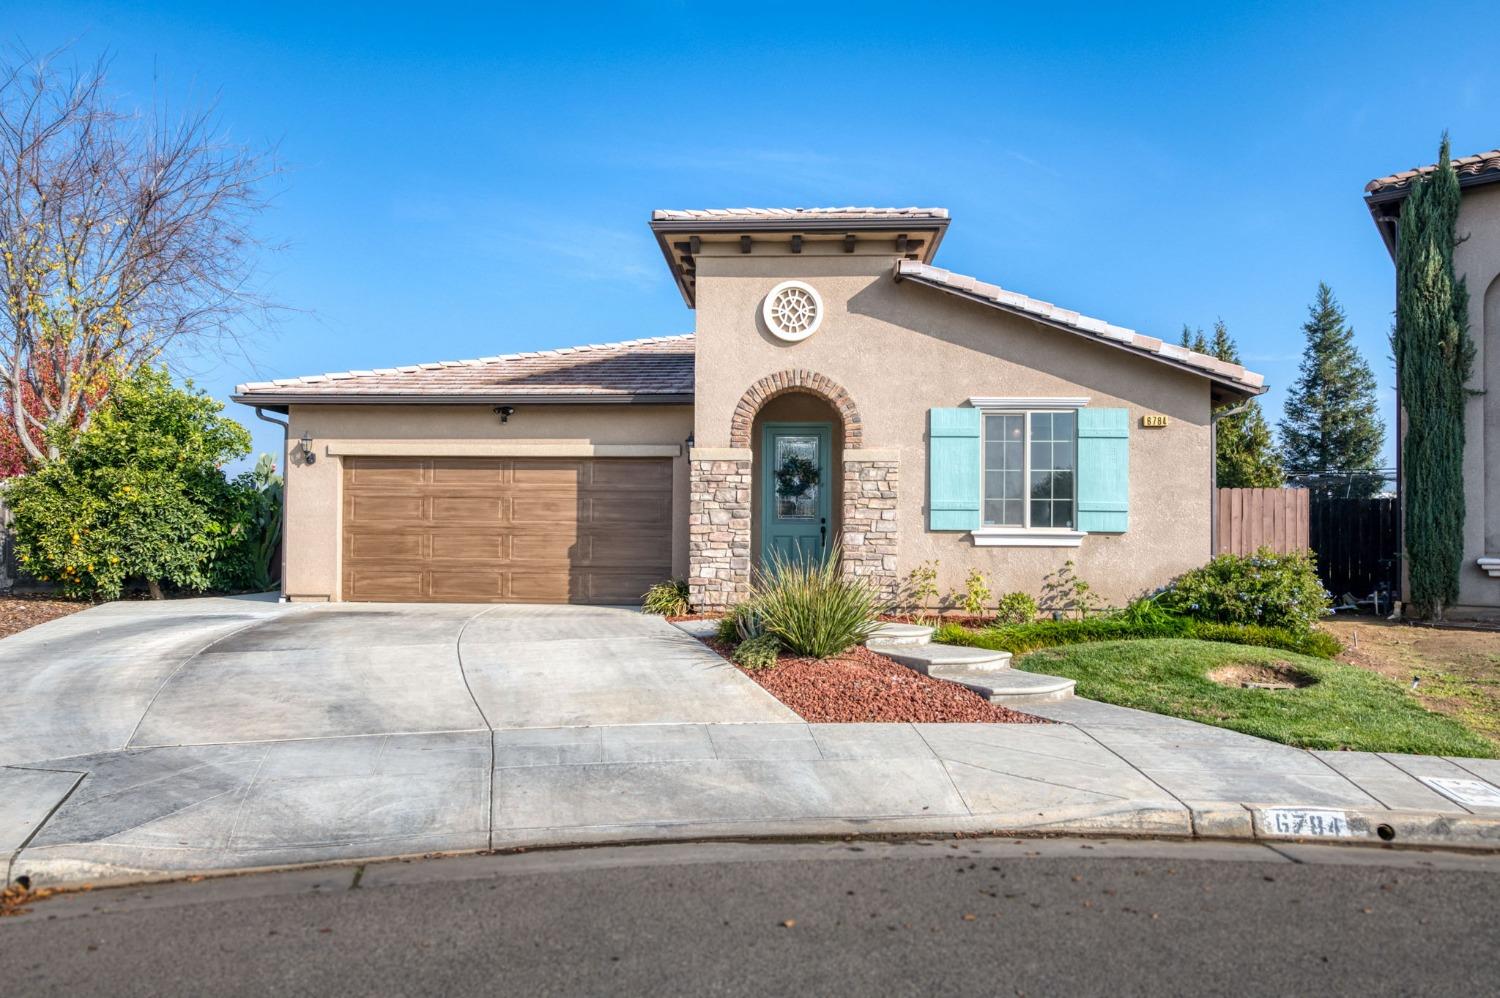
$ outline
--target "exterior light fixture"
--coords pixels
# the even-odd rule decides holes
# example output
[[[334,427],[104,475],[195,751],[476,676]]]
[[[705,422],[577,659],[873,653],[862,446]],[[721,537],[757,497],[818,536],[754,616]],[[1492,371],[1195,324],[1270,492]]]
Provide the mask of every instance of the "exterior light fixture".
[[[316,460],[316,455],[312,449],[312,439],[309,433],[305,431],[299,441],[302,458],[304,463],[308,465],[314,464]]]
[[[510,416],[514,414],[515,408],[508,405],[502,405],[494,408],[493,412],[500,416],[500,423],[507,423]]]

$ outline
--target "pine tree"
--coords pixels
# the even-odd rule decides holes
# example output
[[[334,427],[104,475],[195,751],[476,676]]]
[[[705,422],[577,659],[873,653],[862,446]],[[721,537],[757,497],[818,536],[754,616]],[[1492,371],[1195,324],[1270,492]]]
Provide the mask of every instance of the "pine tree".
[[[1437,170],[1415,179],[1400,215],[1397,250],[1397,317],[1393,343],[1406,428],[1402,443],[1405,535],[1410,604],[1418,614],[1438,619],[1458,600],[1465,514],[1463,463],[1467,385],[1476,353],[1467,322],[1468,293],[1464,281],[1457,279],[1452,264],[1461,191],[1450,161],[1447,135],[1443,135]]]
[[[1343,495],[1372,496],[1384,483],[1377,471],[1384,440],[1384,427],[1379,417],[1374,374],[1354,344],[1353,331],[1328,284],[1320,283],[1303,329],[1306,343],[1297,379],[1286,402],[1280,429],[1282,462],[1288,475],[1352,472],[1356,475],[1325,486]]]
[[[1216,481],[1219,488],[1280,488],[1284,483],[1284,477],[1276,455],[1271,430],[1260,408],[1258,400],[1251,399],[1241,413],[1220,418],[1216,426]],[[1206,337],[1201,328],[1195,331],[1184,325],[1180,343],[1185,347],[1230,363],[1241,363],[1236,344],[1228,333],[1226,324],[1221,320],[1216,322],[1212,339]],[[1232,403],[1217,410],[1222,411],[1240,404]]]

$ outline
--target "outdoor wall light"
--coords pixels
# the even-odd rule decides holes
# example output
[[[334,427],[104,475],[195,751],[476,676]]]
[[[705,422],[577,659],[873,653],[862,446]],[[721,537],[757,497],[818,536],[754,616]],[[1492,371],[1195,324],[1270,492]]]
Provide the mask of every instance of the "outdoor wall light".
[[[312,438],[308,432],[304,432],[299,441],[303,462],[308,465],[314,464],[316,460],[316,455],[312,449]]]

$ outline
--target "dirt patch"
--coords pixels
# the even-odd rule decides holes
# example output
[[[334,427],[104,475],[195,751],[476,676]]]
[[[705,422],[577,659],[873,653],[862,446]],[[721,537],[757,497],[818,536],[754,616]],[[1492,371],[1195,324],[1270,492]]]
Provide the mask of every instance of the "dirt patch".
[[[962,686],[924,676],[866,648],[856,647],[834,658],[819,660],[783,654],[771,669],[740,670],[808,722],[827,723],[907,722],[912,723],[1052,723],[990,702]],[[704,642],[728,659],[731,648],[710,638]]]
[[[1220,666],[1208,672],[1206,677],[1214,682],[1227,687],[1278,690],[1303,688],[1317,682],[1316,678],[1288,663],[1238,662]]]
[[[1449,627],[1388,621],[1370,616],[1330,620],[1318,625],[1338,637],[1345,647],[1337,660],[1386,676],[1409,688],[1416,679],[1415,696],[1427,708],[1451,717],[1500,746],[1500,630],[1465,627]]]
[[[0,637],[7,636],[48,621],[86,609],[90,603],[57,600],[35,596],[11,595],[0,598]]]

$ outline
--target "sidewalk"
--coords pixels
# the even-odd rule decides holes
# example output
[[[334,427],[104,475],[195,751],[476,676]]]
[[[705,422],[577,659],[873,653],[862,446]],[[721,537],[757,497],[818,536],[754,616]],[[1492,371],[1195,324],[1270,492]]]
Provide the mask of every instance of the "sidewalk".
[[[847,725],[787,723],[629,725],[460,731],[126,750],[0,769],[0,862],[37,885],[158,879],[191,874],[431,853],[666,839],[913,833],[1065,833],[1242,839],[1303,839],[1500,849],[1500,761],[1299,750],[1215,728],[1081,699],[1027,708],[1061,723],[1050,725]]]

